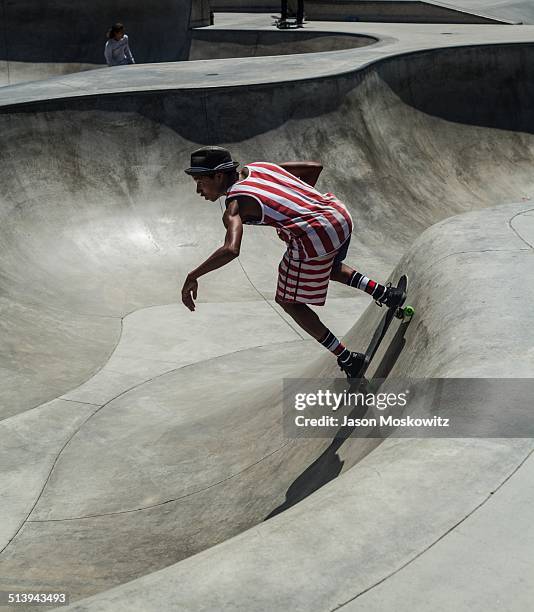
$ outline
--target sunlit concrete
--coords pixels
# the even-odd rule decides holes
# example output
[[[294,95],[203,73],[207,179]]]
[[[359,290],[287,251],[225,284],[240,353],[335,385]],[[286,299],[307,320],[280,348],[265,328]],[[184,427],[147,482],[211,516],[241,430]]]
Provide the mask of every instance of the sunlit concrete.
[[[102,71],[0,90],[1,282],[5,350],[1,351],[4,488],[9,493],[2,508],[1,591],[29,587],[69,591],[76,610],[162,610],[178,605],[183,610],[327,610],[358,605],[378,587],[392,603],[400,592],[409,610],[425,604],[396,583],[403,571],[416,586],[443,563],[449,580],[467,595],[455,599],[455,609],[467,609],[474,594],[495,586],[494,563],[466,588],[456,567],[447,569],[454,552],[471,568],[494,551],[492,516],[528,526],[528,493],[514,479],[530,479],[531,440],[349,440],[340,445],[327,439],[287,439],[281,424],[281,388],[283,377],[335,375],[335,361],[291,322],[272,301],[281,244],[270,231],[248,227],[239,261],[200,280],[198,310],[192,314],[178,302],[182,278],[222,241],[221,203],[209,204],[194,195],[194,184],[183,172],[193,148],[210,142],[227,145],[239,161],[317,159],[326,165],[318,188],[333,191],[348,204],[357,225],[347,261],[374,278],[386,280],[406,271],[411,276],[410,299],[418,313],[405,332],[400,356],[389,363],[386,350],[400,329],[395,321],[376,360],[392,376],[530,376],[532,371],[532,309],[533,181],[532,52],[529,27],[452,26],[446,30],[367,24],[329,24],[331,28],[377,37],[378,43],[364,48],[288,57],[190,62],[186,65],[144,66],[118,72],[112,87],[96,78]],[[382,313],[365,295],[333,285],[324,319],[353,349],[364,349]],[[501,590],[510,610],[524,610],[529,598],[514,586],[529,574],[520,546]],[[431,585],[428,597],[442,598],[443,590]],[[499,542],[519,532],[500,530]],[[256,28],[248,16],[242,28]]]

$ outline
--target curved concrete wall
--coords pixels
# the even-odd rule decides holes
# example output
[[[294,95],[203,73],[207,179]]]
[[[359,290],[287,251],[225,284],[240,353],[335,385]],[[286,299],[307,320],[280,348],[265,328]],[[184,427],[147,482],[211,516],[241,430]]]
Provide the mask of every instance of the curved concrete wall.
[[[193,31],[189,60],[216,59],[237,57],[251,57],[323,52],[363,47],[378,42],[374,37],[323,33],[319,32],[285,31],[265,31],[227,30],[210,29]]]
[[[14,469],[15,479],[23,468],[28,481],[27,492],[6,502],[0,574],[4,591],[34,582],[68,589],[75,598],[127,581],[180,560],[257,524],[286,502],[300,500],[325,481],[324,472],[307,471],[320,457],[327,457],[327,479],[347,470],[371,449],[371,443],[355,441],[341,449],[344,459],[325,442],[287,443],[277,420],[279,389],[260,373],[237,392],[227,372],[237,374],[259,357],[246,342],[235,346],[242,356],[225,356],[227,337],[221,335],[207,381],[203,356],[194,345],[177,344],[179,352],[196,356],[159,372],[144,371],[136,381],[122,380],[122,391],[90,407],[75,388],[97,372],[127,334],[129,314],[140,319],[138,329],[151,331],[147,312],[177,302],[177,280],[220,242],[220,210],[200,203],[183,171],[195,146],[214,142],[229,145],[238,160],[322,159],[326,165],[319,187],[334,190],[350,207],[357,225],[349,260],[372,276],[384,277],[423,230],[450,215],[524,197],[533,192],[533,81],[525,67],[532,62],[532,46],[509,46],[440,50],[391,59],[360,72],[320,81],[236,89],[176,92],[58,101],[11,109],[0,114],[0,154],[3,329],[6,349],[0,354],[3,380],[3,417],[15,416],[34,406],[21,420],[6,418],[6,430],[25,440],[29,428],[56,420],[63,424],[50,446]],[[237,311],[239,321],[250,310],[267,317],[280,245],[262,232],[249,236],[239,263],[202,282],[201,300],[206,314],[199,324],[182,312],[169,322],[187,337],[202,333],[202,326],[225,328]],[[286,345],[265,350],[259,363],[279,364],[274,376],[301,371],[298,360]],[[399,364],[413,372],[447,375],[452,371],[417,349]],[[420,267],[405,261],[414,280],[416,303],[424,313],[441,295],[422,288]],[[349,337],[351,348],[358,349],[379,313],[371,311]],[[327,355],[312,362],[305,373],[313,376],[332,375],[332,359]],[[189,405],[181,389],[200,384],[204,394],[197,405]],[[303,578],[313,582],[325,563],[315,556]],[[279,567],[278,546],[261,554],[269,569]],[[268,331],[284,344],[290,331],[275,326]],[[62,394],[77,407],[69,412],[59,401],[42,404]],[[333,288],[331,298],[348,296],[348,288]],[[424,341],[424,315],[414,327]],[[257,320],[251,321],[249,336],[259,334]],[[281,517],[266,525],[269,531],[279,529]],[[222,429],[229,445],[216,446]],[[151,355],[163,338],[148,342]],[[224,398],[214,416],[213,398]],[[278,593],[276,573],[269,578]],[[248,400],[254,390],[262,401]],[[261,538],[261,526],[250,538]],[[330,551],[340,553],[335,540]]]

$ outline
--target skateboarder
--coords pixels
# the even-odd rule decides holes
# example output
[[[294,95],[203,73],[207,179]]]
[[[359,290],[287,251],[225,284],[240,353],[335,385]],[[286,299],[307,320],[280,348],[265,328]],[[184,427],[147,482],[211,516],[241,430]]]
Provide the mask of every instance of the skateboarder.
[[[299,29],[303,27],[304,15],[304,0],[298,0],[298,7],[296,13],[296,25]],[[282,27],[287,24],[288,16],[288,0],[281,0],[281,17],[279,22],[279,26]]]
[[[282,240],[287,244],[287,249],[279,265],[276,301],[303,329],[337,357],[338,364],[349,378],[356,378],[365,362],[365,354],[348,350],[323,323],[309,305],[324,306],[330,279],[367,292],[380,305],[394,307],[402,300],[403,294],[394,287],[387,287],[372,280],[343,263],[347,253],[353,226],[351,217],[346,207],[332,193],[322,194],[308,183],[314,184],[322,167],[317,164],[285,164],[292,172],[282,166],[266,162],[250,163],[237,172],[238,164],[226,149],[214,146],[201,148],[191,154],[191,166],[184,171],[195,180],[197,194],[212,202],[224,196],[226,209],[222,219],[226,232],[224,244],[187,276],[182,289],[182,302],[193,312],[198,289],[198,278],[228,263],[239,256],[244,224],[273,226]]]

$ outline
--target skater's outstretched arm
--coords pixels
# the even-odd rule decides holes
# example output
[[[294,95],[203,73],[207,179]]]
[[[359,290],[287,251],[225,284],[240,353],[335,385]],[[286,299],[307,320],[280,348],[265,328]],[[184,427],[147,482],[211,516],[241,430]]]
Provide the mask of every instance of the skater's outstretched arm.
[[[194,301],[197,297],[198,287],[197,279],[206,274],[225,265],[234,259],[239,256],[243,232],[243,225],[239,210],[238,202],[234,200],[230,202],[223,216],[223,223],[227,229],[224,244],[213,253],[200,265],[194,270],[188,274],[181,291],[182,297],[182,301],[186,307],[192,311],[196,310]]]

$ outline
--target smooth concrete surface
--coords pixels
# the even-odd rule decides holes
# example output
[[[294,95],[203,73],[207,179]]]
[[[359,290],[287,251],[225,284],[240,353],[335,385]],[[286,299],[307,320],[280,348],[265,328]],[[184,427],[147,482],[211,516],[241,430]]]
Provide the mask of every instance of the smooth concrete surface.
[[[528,0],[448,0],[444,3],[439,3],[468,12],[490,16],[494,18],[499,19],[526,24],[534,24],[534,5]]]
[[[355,467],[279,517],[176,565],[71,606],[68,610],[112,611],[173,609],[186,610],[294,610],[298,612],[341,609],[364,591],[372,588],[420,556],[422,565],[427,551],[445,534],[453,530],[460,520],[483,508],[530,452],[526,443],[500,445],[497,441],[460,441],[454,444],[446,441],[390,441],[382,444]],[[511,594],[500,582],[505,597],[489,604],[486,609],[499,610],[503,599],[511,610],[528,610],[530,586]],[[456,564],[470,551],[477,550],[481,557],[492,547],[481,537],[476,547],[474,538],[457,549]],[[448,586],[426,584],[426,600],[419,610],[433,609],[433,587],[442,594]],[[442,607],[443,610],[471,610],[470,602],[459,593],[452,595],[456,607]],[[381,610],[409,609],[400,598],[392,597]],[[484,582],[469,586],[482,597],[486,588]],[[522,572],[523,582],[528,582],[529,567],[514,563]],[[500,583],[490,575],[489,589]],[[449,568],[443,567],[442,579],[446,582]],[[523,497],[521,508],[528,513]],[[458,573],[454,566],[450,574]]]
[[[430,600],[432,609],[441,612],[452,610],[468,610],[478,612],[497,608],[511,610],[528,609],[534,595],[533,582],[525,578],[532,570],[532,560],[533,532],[528,515],[533,502],[534,458],[530,455],[514,474],[498,491],[494,492],[488,502],[471,514],[446,537],[437,542],[431,549],[372,590],[360,596],[340,608],[345,612],[365,611],[372,612],[385,610],[416,611],[428,610]],[[517,516],[510,517],[510,508],[522,509]],[[491,544],[487,541],[491,533]]]
[[[26,519],[39,493],[45,484],[58,455],[58,451],[80,427],[99,407],[85,403],[71,402],[58,399],[23,414],[17,419],[5,419],[0,422],[0,429],[2,433],[1,464],[3,469],[0,478],[2,482],[2,519],[0,525],[0,545],[3,550]]]
[[[23,494],[12,491],[3,510],[0,591],[26,588],[66,590],[73,600],[96,594],[72,610],[329,610],[348,603],[422,557],[480,509],[487,508],[515,477],[533,449],[531,440],[355,440],[287,439],[281,425],[281,381],[290,375],[333,376],[336,362],[292,323],[272,301],[282,244],[268,230],[247,228],[240,260],[200,281],[198,310],[191,314],[177,302],[183,276],[222,242],[221,207],[195,197],[193,181],[182,173],[192,149],[209,141],[229,146],[238,160],[320,159],[326,165],[318,187],[336,192],[349,206],[357,226],[347,261],[380,281],[406,270],[411,278],[410,299],[418,313],[406,330],[393,325],[373,369],[391,376],[531,376],[533,361],[531,327],[533,222],[532,45],[516,43],[528,38],[529,28],[454,27],[462,41],[442,46],[442,33],[413,26],[370,47],[305,56],[307,66],[293,83],[289,74],[258,75],[266,61],[286,66],[285,57],[190,62],[190,82],[165,84],[150,96],[150,68],[134,69],[112,97],[95,79],[92,95],[75,90],[62,99],[55,83],[4,88],[0,128],[0,156],[3,326],[10,340],[2,354],[4,427],[24,440],[32,428],[44,434],[37,447],[17,449],[3,477],[7,486],[28,481]],[[354,349],[364,348],[383,312],[373,304],[358,318],[369,298],[346,287],[332,287],[325,321]],[[466,545],[482,555],[494,542],[483,518]],[[517,495],[508,516],[528,516],[528,501]],[[204,72],[228,66],[218,89]],[[397,337],[404,349],[395,360],[387,349]],[[11,457],[14,442],[7,434],[2,452]],[[372,24],[363,34],[394,31]],[[465,47],[470,35],[475,41],[500,45]],[[516,610],[525,610],[525,601],[511,600]],[[420,42],[423,52],[403,56]]]
[[[0,59],[0,87],[8,86],[20,83],[46,79],[54,77],[86,71],[98,69],[106,67],[105,63],[96,64],[88,63],[66,62],[57,63],[51,62],[44,63],[26,62],[22,62]]]

